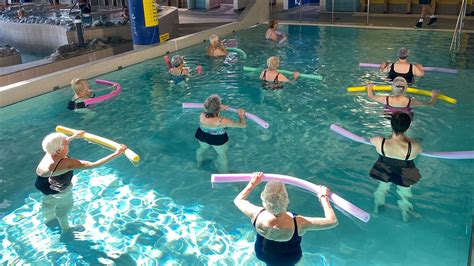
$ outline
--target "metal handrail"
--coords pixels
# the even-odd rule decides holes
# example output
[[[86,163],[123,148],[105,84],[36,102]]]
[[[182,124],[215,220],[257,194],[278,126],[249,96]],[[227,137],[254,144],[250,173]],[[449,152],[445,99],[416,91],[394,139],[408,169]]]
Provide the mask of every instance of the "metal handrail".
[[[462,34],[462,30],[464,25],[465,16],[467,8],[467,2],[466,0],[462,0],[460,11],[453,34],[452,42],[451,43],[450,48],[450,52],[459,50],[461,41]]]

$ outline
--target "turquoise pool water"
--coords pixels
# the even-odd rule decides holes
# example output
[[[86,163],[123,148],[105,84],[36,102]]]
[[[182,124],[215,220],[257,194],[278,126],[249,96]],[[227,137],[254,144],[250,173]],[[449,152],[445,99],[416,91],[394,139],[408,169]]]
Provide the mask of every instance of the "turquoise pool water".
[[[270,122],[270,128],[264,129],[249,121],[247,129],[230,129],[230,168],[232,172],[262,171],[290,175],[328,186],[336,193],[372,214],[371,222],[363,223],[338,211],[339,226],[331,230],[310,232],[303,237],[304,265],[467,265],[473,207],[473,162],[469,160],[456,161],[421,157],[416,161],[423,178],[413,189],[415,210],[422,216],[403,223],[396,202],[398,198],[393,188],[387,198],[387,207],[377,215],[373,214],[373,193],[377,185],[367,174],[378,157],[373,147],[352,142],[329,131],[330,123],[336,123],[362,136],[389,135],[389,122],[381,118],[382,106],[368,100],[363,94],[346,94],[346,87],[361,84],[368,80],[381,81],[379,72],[357,68],[358,62],[379,62],[393,57],[401,45],[411,47],[411,60],[431,66],[461,68],[458,75],[428,73],[416,83],[419,88],[440,88],[444,94],[458,99],[458,105],[453,105],[440,101],[432,108],[416,108],[414,121],[408,135],[420,140],[425,150],[438,151],[473,150],[474,93],[472,89],[474,69],[467,53],[452,58],[448,53],[451,36],[447,33],[298,26],[282,26],[290,35],[289,44],[279,47],[262,40],[266,28],[259,26],[224,37],[238,39],[240,48],[247,52],[249,58],[225,65],[222,60],[205,58],[205,43],[180,51],[191,67],[202,63],[205,75],[178,86],[168,84],[164,59],[158,58],[99,77],[121,83],[124,91],[119,97],[95,106],[88,111],[72,112],[65,109],[72,91],[68,88],[0,109],[0,218],[0,262],[10,264],[68,264],[169,265],[245,265],[259,264],[253,253],[254,232],[249,220],[234,207],[232,200],[245,184],[228,184],[211,187],[210,175],[216,171],[212,161],[216,155],[210,151],[203,167],[196,169],[195,150],[199,147],[193,135],[198,124],[198,110],[182,110],[181,102],[201,102],[212,93],[218,93],[227,105],[244,108]],[[56,228],[51,229],[42,224],[39,214],[41,195],[34,187],[34,169],[42,156],[41,139],[58,125],[78,128],[125,143],[141,156],[142,163],[134,168],[124,156],[98,169],[78,172],[74,188],[75,206],[69,222],[84,226],[83,231],[61,236]],[[262,91],[256,74],[242,72],[242,66],[263,67],[271,54],[281,56],[281,68],[322,75],[323,81],[301,80],[281,91]],[[322,210],[314,196],[289,186],[290,210],[305,215],[322,215]],[[73,141],[70,156],[93,160],[109,153],[99,147],[79,140]],[[259,204],[258,190],[249,199]]]

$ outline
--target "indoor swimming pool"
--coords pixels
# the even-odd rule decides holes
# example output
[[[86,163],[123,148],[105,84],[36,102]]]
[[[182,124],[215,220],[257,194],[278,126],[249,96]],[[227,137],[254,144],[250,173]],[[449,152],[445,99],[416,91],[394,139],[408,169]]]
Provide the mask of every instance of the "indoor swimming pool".
[[[219,93],[224,104],[256,114],[269,123],[267,130],[248,120],[247,129],[229,129],[229,166],[232,173],[266,172],[293,176],[327,186],[334,192],[371,214],[371,219],[367,224],[336,210],[339,225],[332,230],[307,232],[302,240],[303,258],[300,265],[466,265],[470,246],[473,205],[473,160],[449,160],[421,157],[415,160],[423,178],[412,188],[414,209],[420,216],[403,222],[397,203],[398,197],[393,186],[387,197],[386,207],[377,214],[373,213],[373,195],[378,183],[367,174],[378,157],[374,147],[354,142],[333,133],[329,128],[333,122],[361,136],[390,136],[390,121],[383,118],[383,106],[368,99],[364,93],[346,93],[347,86],[360,86],[369,80],[381,85],[384,75],[375,70],[358,68],[358,62],[378,63],[396,59],[396,52],[402,45],[411,49],[409,60],[423,65],[460,69],[457,75],[428,72],[416,82],[416,87],[427,90],[440,89],[442,93],[459,100],[455,105],[440,101],[433,107],[414,107],[414,120],[407,135],[419,141],[426,151],[451,151],[474,150],[474,90],[474,65],[461,54],[454,61],[448,52],[452,34],[423,31],[363,29],[288,25],[279,26],[289,37],[288,43],[281,45],[267,42],[264,38],[266,27],[262,25],[220,37],[224,39],[237,39],[238,47],[248,54],[247,60],[236,55],[234,60],[212,59],[205,56],[206,42],[180,51],[190,68],[202,64],[203,74],[178,85],[170,84],[166,64],[161,57],[97,77],[118,82],[124,91],[117,97],[84,110],[71,111],[65,108],[73,93],[69,87],[0,109],[0,244],[0,264],[48,264],[92,265],[102,264],[133,265],[261,265],[253,253],[255,232],[249,220],[233,205],[233,199],[246,184],[210,184],[210,176],[218,171],[214,165],[215,153],[209,149],[202,167],[196,167],[195,152],[199,145],[193,135],[199,124],[199,110],[182,109],[182,102],[203,102],[210,94]],[[42,157],[41,140],[58,125],[80,129],[124,143],[141,156],[141,163],[135,167],[123,156],[99,168],[76,172],[74,189],[74,207],[69,219],[79,230],[61,236],[59,227],[45,227],[39,213],[42,195],[35,187],[35,168]],[[280,56],[280,69],[323,76],[322,81],[301,78],[295,84],[286,84],[283,90],[262,90],[257,73],[243,71],[244,66],[264,68],[268,56]],[[287,186],[290,200],[289,210],[305,216],[324,215],[316,196],[294,187]],[[71,142],[70,157],[94,161],[108,154],[108,150],[81,140]],[[259,206],[261,186],[249,198]],[[237,119],[235,113],[223,112],[224,116]],[[101,88],[90,79],[91,88]]]

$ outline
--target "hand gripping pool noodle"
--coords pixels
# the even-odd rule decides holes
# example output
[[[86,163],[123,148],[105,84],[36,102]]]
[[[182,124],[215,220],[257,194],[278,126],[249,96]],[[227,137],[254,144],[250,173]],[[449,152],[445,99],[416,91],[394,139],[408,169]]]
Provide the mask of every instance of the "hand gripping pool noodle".
[[[305,74],[300,73],[299,76],[300,78],[304,78],[316,80],[322,80],[322,76],[319,75]],[[259,72],[263,71],[262,69],[251,67],[244,66],[244,71],[253,72]],[[280,70],[279,68],[278,72],[281,73],[288,75],[293,75],[293,72],[285,70]]]
[[[229,48],[225,48],[229,51],[231,51],[236,52],[241,54],[242,58],[246,59],[247,57],[247,56],[246,52],[238,48],[234,47],[227,47]]]
[[[109,93],[105,95],[100,96],[93,98],[91,98],[84,100],[85,105],[88,106],[92,104],[94,104],[99,103],[114,97],[121,93],[122,91],[121,85],[119,83],[110,81],[97,79],[95,82],[98,84],[103,84],[110,85],[116,87],[116,89]]]
[[[168,55],[166,55],[165,54],[164,59],[168,67],[169,70],[170,68],[171,70],[172,66],[170,59]]]
[[[108,148],[115,150],[119,148],[120,144],[105,138],[92,134],[86,132],[84,135],[84,139]],[[129,149],[125,149],[125,156],[133,163],[137,163],[140,161],[140,157],[133,151]],[[56,127],[56,131],[70,135],[71,135],[75,134],[78,130],[73,129],[65,127],[59,125]]]
[[[289,176],[276,174],[267,174],[265,173],[262,179],[264,181],[278,181],[287,184],[296,186],[304,189],[313,193],[317,195],[318,186],[310,182],[297,178]],[[361,209],[337,195],[331,192],[329,196],[329,199],[340,208],[349,213],[360,220],[367,223],[370,219],[370,214]],[[249,173],[245,174],[212,174],[211,179],[211,183],[243,182],[249,182],[251,179],[253,174]]]
[[[474,159],[474,151],[466,151],[444,152],[432,152],[427,151],[419,154],[428,157],[438,158],[443,159]],[[335,132],[345,137],[358,142],[370,145],[373,145],[368,139],[358,136],[339,126],[335,124],[331,124],[330,129]]]
[[[269,126],[269,124],[265,121],[259,117],[253,114],[246,112],[245,111],[245,116],[249,119],[253,121],[264,128],[268,128]],[[192,109],[200,108],[204,108],[204,105],[201,103],[182,103],[182,108],[194,108]],[[231,108],[229,106],[229,108],[225,110],[228,110],[233,112],[237,112],[237,109]]]
[[[431,97],[432,96],[432,92],[415,88],[407,88],[406,92],[410,93],[423,95]],[[438,99],[452,104],[456,104],[457,100],[448,96],[441,94],[440,93],[437,97]],[[389,85],[375,85],[372,90],[379,91],[391,91],[392,87]],[[347,92],[361,92],[366,91],[367,87],[365,86],[361,86],[357,87],[349,87],[347,88]]]
[[[459,70],[455,69],[446,68],[434,67],[423,67],[423,70],[426,71],[437,72],[444,73],[457,74]],[[374,68],[380,69],[380,64],[366,63],[359,63],[359,67]]]

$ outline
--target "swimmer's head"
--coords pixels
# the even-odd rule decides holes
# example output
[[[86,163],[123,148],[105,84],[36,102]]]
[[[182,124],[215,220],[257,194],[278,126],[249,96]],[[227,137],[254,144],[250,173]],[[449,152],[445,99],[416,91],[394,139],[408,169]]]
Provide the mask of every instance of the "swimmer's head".
[[[90,90],[88,83],[86,79],[84,79],[76,78],[72,80],[71,83],[72,88],[77,95],[83,97],[81,96],[85,96],[89,94]]]
[[[45,152],[52,155],[56,154],[63,149],[67,142],[67,137],[65,134],[56,132],[57,133],[52,133],[48,135],[43,139],[42,143],[42,147]]]
[[[218,94],[212,94],[212,95],[208,97],[204,103],[205,113],[208,114],[212,115],[217,114],[220,112],[221,108],[221,100]]]
[[[173,66],[173,67],[177,67],[181,65],[184,61],[182,56],[178,55],[176,55],[172,57],[171,62]]]
[[[270,20],[272,21],[269,21],[268,28],[271,29],[276,29],[277,25],[278,25],[278,21],[274,20]]]
[[[219,36],[214,34],[212,34],[211,36],[210,34],[209,41],[212,46],[217,46],[219,42]]]
[[[393,80],[392,87],[392,93],[394,96],[403,95],[405,92],[408,86],[408,84],[406,80],[403,77],[399,76]]]
[[[409,53],[409,49],[404,47],[403,47],[399,49],[397,53],[397,57],[401,59],[406,59],[408,57]]]
[[[266,184],[264,189],[261,194],[261,198],[263,207],[269,212],[275,215],[285,212],[288,206],[289,202],[288,194],[284,184],[280,182],[275,181],[271,181]]]
[[[280,62],[279,58],[276,56],[271,56],[271,57],[267,59],[267,65],[268,69],[273,70],[277,70],[279,68]]]
[[[391,116],[391,125],[393,132],[397,135],[403,134],[409,128],[411,123],[411,119],[409,115],[403,112],[397,112]]]

